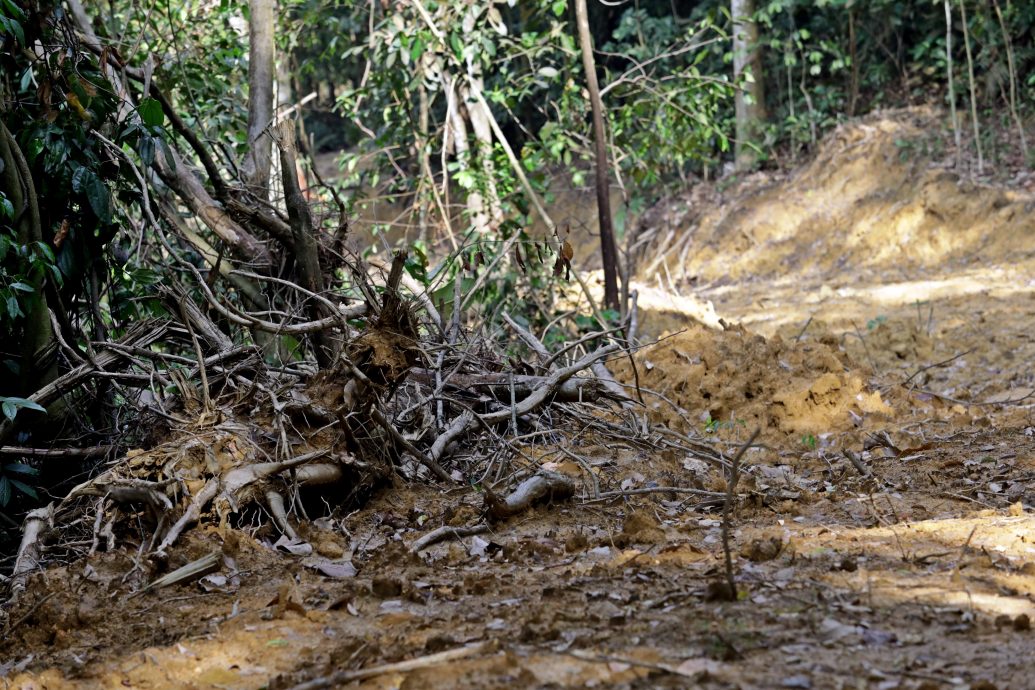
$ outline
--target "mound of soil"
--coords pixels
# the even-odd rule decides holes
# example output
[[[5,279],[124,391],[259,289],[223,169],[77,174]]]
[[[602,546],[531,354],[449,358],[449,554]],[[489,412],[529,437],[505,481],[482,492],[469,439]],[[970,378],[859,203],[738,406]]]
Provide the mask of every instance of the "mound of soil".
[[[699,325],[687,329],[639,352],[635,359],[640,386],[644,389],[646,402],[655,420],[671,428],[736,436],[758,427],[771,440],[843,431],[863,425],[868,418],[889,419],[895,412],[882,398],[880,392],[869,390],[864,382],[864,374],[857,371],[833,338],[825,342],[788,342],[778,335],[768,340],[737,325],[718,331]],[[627,360],[615,367],[617,378],[632,386],[637,381],[631,365]]]
[[[660,268],[671,277],[710,283],[783,276],[789,272],[816,273],[884,268],[928,268],[998,259],[1023,260],[1035,256],[1035,202],[1028,193],[962,182],[935,157],[944,154],[937,133],[943,131],[943,113],[925,108],[880,113],[842,126],[825,139],[814,161],[787,176],[757,173],[725,193],[718,187],[692,190],[653,209],[640,222],[640,237],[653,236],[653,246],[647,249],[638,274],[645,281],[654,279]]]

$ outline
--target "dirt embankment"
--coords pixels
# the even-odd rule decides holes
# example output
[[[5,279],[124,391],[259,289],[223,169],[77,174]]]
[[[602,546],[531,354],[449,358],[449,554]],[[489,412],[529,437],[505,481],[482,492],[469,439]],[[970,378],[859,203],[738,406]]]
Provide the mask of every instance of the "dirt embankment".
[[[744,180],[707,185],[655,207],[640,221],[640,238],[646,247],[638,271],[644,283],[668,276],[676,286],[777,278],[793,273],[823,274],[896,268],[903,271],[966,265],[975,261],[1024,261],[1035,257],[1035,199],[1029,190],[985,187],[961,180],[946,168],[945,153],[940,148],[943,115],[927,108],[877,114],[842,126],[825,139],[814,161],[788,175],[760,172]],[[1032,184],[1032,178],[1023,175],[1021,185]]]

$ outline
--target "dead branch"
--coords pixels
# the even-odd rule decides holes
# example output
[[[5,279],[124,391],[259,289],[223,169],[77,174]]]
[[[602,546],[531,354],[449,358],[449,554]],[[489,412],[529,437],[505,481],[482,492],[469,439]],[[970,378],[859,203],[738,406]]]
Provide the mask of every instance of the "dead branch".
[[[501,315],[508,325],[512,328],[522,341],[526,343],[539,358],[541,363],[550,360],[550,353],[539,339],[529,331],[518,324],[504,311]]]
[[[730,477],[727,482],[727,488],[722,517],[721,532],[725,566],[726,584],[728,588],[729,601],[737,601],[737,590],[734,576],[732,556],[729,541],[731,515],[736,496],[736,488],[740,475],[740,462],[745,452],[754,442],[760,433],[760,428],[756,428],[750,437],[738,450],[731,461]]]
[[[434,544],[449,538],[460,538],[477,535],[489,531],[489,526],[485,524],[471,526],[455,527],[447,525],[442,526],[426,534],[413,542],[409,549],[410,553],[416,554]]]
[[[10,589],[13,599],[24,590],[28,576],[39,568],[42,561],[42,537],[45,530],[53,527],[55,511],[54,502],[46,506],[30,511],[26,516],[23,522],[22,536],[10,582]]]
[[[222,561],[222,551],[214,551],[179,568],[155,580],[141,589],[131,594],[128,598],[133,598],[147,592],[178,584],[195,580],[219,569]]]
[[[549,377],[543,376],[500,374],[461,374],[457,373],[450,376],[441,390],[472,390],[490,395],[498,401],[510,404],[512,382],[514,392],[518,398],[526,398],[541,387],[549,384]],[[577,378],[573,377],[556,385],[553,400],[557,402],[594,402],[604,399],[613,399],[619,401],[629,400],[620,387],[613,389],[604,381],[598,378]],[[419,368],[410,369],[409,379],[431,386],[435,386],[435,371]]]
[[[283,183],[293,241],[293,253],[302,287],[311,293],[320,294],[323,290],[323,279],[311,211],[302,193],[297,172],[297,149],[294,120],[283,120],[279,126],[281,163]],[[315,332],[314,338],[317,363],[322,368],[327,368],[334,361],[335,345],[323,330]],[[310,320],[319,320],[323,314],[322,303],[314,301],[309,304],[308,311]]]
[[[484,501],[488,516],[495,520],[501,520],[525,511],[534,503],[540,500],[565,500],[574,496],[576,488],[573,480],[561,473],[541,471],[525,480],[510,494],[505,498],[500,498],[487,487]]]
[[[324,688],[339,687],[347,683],[392,673],[406,673],[417,670],[451,662],[479,654],[486,648],[486,643],[476,643],[470,646],[462,647],[404,661],[352,671],[344,670],[294,686],[291,690],[319,690]]]
[[[20,456],[27,458],[50,458],[69,457],[86,458],[106,455],[114,450],[117,446],[102,445],[90,448],[36,448],[16,446],[0,446],[0,455]]]

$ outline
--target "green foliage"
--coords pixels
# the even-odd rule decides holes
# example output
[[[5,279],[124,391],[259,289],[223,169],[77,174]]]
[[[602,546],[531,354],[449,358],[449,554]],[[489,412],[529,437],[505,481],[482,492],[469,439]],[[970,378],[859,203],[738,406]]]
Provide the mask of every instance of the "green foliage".
[[[13,496],[13,491],[17,491],[34,500],[38,500],[39,496],[34,488],[25,481],[28,477],[38,476],[38,470],[30,465],[15,462],[0,465],[0,508],[6,507],[10,502]]]
[[[874,318],[869,320],[868,320],[866,325],[867,329],[872,331],[887,321],[887,317],[884,315],[879,315]]]
[[[3,415],[8,419],[13,421],[20,409],[27,409],[42,412],[46,411],[43,407],[32,401],[24,398],[0,396],[0,408],[2,408]]]
[[[25,19],[25,12],[15,4],[13,0],[0,0],[0,36],[10,36],[21,46],[25,46],[25,34],[22,24]]]
[[[28,309],[27,302],[37,291],[37,286],[47,279],[53,280],[59,286],[63,281],[62,274],[55,264],[55,255],[47,244],[40,242],[20,244],[9,226],[0,224],[0,314],[7,317],[0,320],[0,332],[11,338],[15,337],[18,320],[25,316]],[[6,198],[0,192],[0,215]]]
[[[742,419],[736,418],[731,414],[730,419],[725,421],[712,418],[710,413],[707,413],[703,425],[705,433],[714,434],[722,430],[734,430],[746,428],[746,421]]]

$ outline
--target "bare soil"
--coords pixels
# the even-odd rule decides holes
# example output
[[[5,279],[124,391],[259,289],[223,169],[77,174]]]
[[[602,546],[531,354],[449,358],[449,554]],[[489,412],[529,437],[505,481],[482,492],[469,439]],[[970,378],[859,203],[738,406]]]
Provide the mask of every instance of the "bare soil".
[[[722,493],[726,482],[699,457],[641,444],[602,444],[590,427],[566,430],[569,455],[538,451],[535,458],[579,479],[587,497],[538,506],[481,534],[439,543],[414,556],[408,545],[437,526],[471,524],[481,510],[482,496],[473,489],[448,492],[394,482],[357,513],[317,521],[304,536],[316,554],[294,555],[270,548],[267,537],[214,528],[196,529],[175,550],[175,566],[217,550],[225,556],[222,571],[200,581],[132,596],[134,553],[129,547],[40,572],[9,616],[9,631],[0,646],[5,688],[286,688],[336,672],[429,656],[424,668],[378,672],[326,686],[363,688],[614,687],[977,689],[1035,687],[1030,654],[1035,645],[1035,372],[1035,201],[1021,176],[1013,187],[990,188],[959,181],[921,147],[938,115],[908,110],[847,125],[829,138],[814,162],[788,175],[761,174],[724,189],[714,185],[665,202],[644,218],[645,257],[639,264],[643,329],[661,340],[611,367],[622,381],[641,384],[645,406],[634,414],[730,453],[759,427],[760,445],[747,451],[730,535],[739,598],[724,590],[721,505],[692,493],[651,490],[668,485]],[[628,494],[613,501],[593,501],[594,487]],[[445,660],[432,655],[478,645]]]

